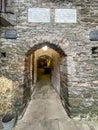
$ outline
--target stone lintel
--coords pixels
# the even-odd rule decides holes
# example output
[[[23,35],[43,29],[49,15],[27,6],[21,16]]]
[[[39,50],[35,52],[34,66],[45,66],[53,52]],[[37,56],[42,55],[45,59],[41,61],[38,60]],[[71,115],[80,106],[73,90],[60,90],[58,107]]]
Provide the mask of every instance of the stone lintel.
[[[12,26],[16,25],[17,21],[16,23],[16,16],[14,14],[8,13],[0,13],[0,26],[8,26],[12,25]]]

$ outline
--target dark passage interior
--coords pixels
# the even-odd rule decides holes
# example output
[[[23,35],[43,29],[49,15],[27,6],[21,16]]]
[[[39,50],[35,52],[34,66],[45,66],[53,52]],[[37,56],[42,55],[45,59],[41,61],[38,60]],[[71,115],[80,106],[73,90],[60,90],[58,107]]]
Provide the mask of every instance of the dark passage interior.
[[[44,56],[40,56],[37,61],[37,76],[38,74],[37,79],[38,81],[42,79],[43,75],[45,76],[43,77],[47,76],[51,78],[52,62],[52,61],[51,57],[50,57],[46,55],[42,55]]]

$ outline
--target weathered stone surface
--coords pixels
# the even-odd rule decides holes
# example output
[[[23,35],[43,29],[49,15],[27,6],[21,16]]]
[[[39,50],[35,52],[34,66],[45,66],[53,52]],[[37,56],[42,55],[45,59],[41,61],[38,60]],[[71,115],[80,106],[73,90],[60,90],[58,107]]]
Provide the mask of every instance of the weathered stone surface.
[[[40,49],[42,46],[46,45],[59,53],[60,58],[53,58],[55,65],[53,69],[55,77],[54,78],[54,84],[56,89],[59,88],[63,104],[68,107],[72,115],[79,115],[84,113],[87,114],[90,110],[91,115],[98,114],[97,110],[98,104],[98,87],[97,83],[98,79],[98,60],[97,55],[92,54],[92,48],[98,46],[98,42],[90,41],[89,38],[89,33],[97,28],[97,24],[98,18],[96,17],[98,12],[98,2],[93,0],[93,1],[88,0],[66,1],[62,1],[54,2],[46,0],[47,1],[29,1],[31,0],[25,1],[21,0],[21,1],[14,0],[11,4],[7,5],[14,8],[14,12],[17,17],[17,24],[13,28],[12,26],[0,28],[0,76],[4,75],[7,79],[11,79],[15,83],[17,87],[15,88],[14,95],[14,102],[13,100],[14,105],[21,107],[23,102],[27,103],[30,97],[30,88],[27,87],[31,85],[31,80],[33,85],[34,81],[30,74],[31,70],[28,66],[30,65],[30,60],[31,52],[34,56],[36,50]],[[27,19],[28,15],[27,8],[37,8],[35,7],[44,8],[49,8],[50,12],[51,22],[47,23],[29,23]],[[77,23],[55,23],[55,9],[77,9]],[[6,29],[15,29],[17,32],[17,39],[4,39],[4,33]],[[6,52],[6,57],[3,58],[1,54]],[[15,22],[16,18],[12,16],[11,19],[13,19],[13,23]],[[30,55],[28,59],[26,59],[26,55]],[[59,65],[55,64],[59,62]],[[24,97],[28,97],[25,100]],[[35,75],[35,72],[32,74]],[[23,86],[24,87],[18,87]]]
[[[50,9],[44,8],[29,8],[28,11],[28,22],[33,22],[38,23],[42,22],[45,23],[46,21],[46,23],[49,22],[50,22]]]
[[[11,110],[12,104],[11,102],[12,98],[12,92],[14,85],[13,87],[13,82],[5,77],[3,76],[1,77],[0,78],[0,115],[4,114],[5,112],[6,114],[6,110],[7,112],[10,108]]]
[[[55,9],[55,22],[58,23],[77,23],[77,14],[75,9]]]
[[[7,24],[10,25],[16,25],[16,16],[13,14],[7,13],[9,14],[4,13],[0,13],[0,18],[1,16],[0,21],[1,19],[0,23],[5,25],[7,25],[3,23],[6,19]]]
[[[5,38],[8,39],[16,39],[17,37],[17,31],[15,30],[6,30],[5,33]]]
[[[89,36],[91,41],[98,41],[98,30],[94,30],[90,32]]]

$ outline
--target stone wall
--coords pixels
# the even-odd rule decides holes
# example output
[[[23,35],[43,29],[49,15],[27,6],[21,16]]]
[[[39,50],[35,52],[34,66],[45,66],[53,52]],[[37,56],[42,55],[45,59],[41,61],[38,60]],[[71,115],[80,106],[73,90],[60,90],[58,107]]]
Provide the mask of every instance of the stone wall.
[[[69,100],[69,107],[71,114],[76,116],[79,114],[86,114],[90,112],[93,114],[96,113],[97,115],[98,97],[98,86],[97,88],[98,80],[98,58],[92,56],[92,47],[98,47],[98,41],[89,41],[89,35],[90,31],[98,29],[98,6],[97,8],[98,2],[95,0],[92,1],[88,0],[66,1],[62,1],[54,2],[48,0],[42,1],[43,0],[38,1],[22,0],[21,1],[13,0],[11,6],[15,7],[14,8],[14,12],[17,18],[17,25],[13,27],[14,26],[4,27],[0,28],[0,77],[2,75],[16,83],[19,89],[19,91],[21,87],[22,96],[23,94],[24,84],[25,64],[25,58],[26,58],[25,54],[32,48],[40,43],[47,43],[47,42],[51,45],[56,45],[58,49],[56,50],[62,49],[66,56],[61,63],[61,68],[62,70],[60,74],[61,80],[61,86],[65,87],[66,91],[62,88],[61,96],[64,97],[65,101]],[[31,8],[38,8],[36,7],[43,8],[50,8],[51,12],[51,22],[47,23],[36,23],[28,22],[28,9]],[[55,23],[54,17],[55,13],[55,9],[77,9],[77,23]],[[6,29],[15,29],[17,32],[17,39],[5,39],[5,33]],[[68,90],[68,96],[66,100],[66,94]]]
[[[69,104],[69,97],[68,92],[69,94],[68,90],[69,92],[68,88],[69,90],[68,85],[68,80],[69,80],[68,76],[67,63],[67,57],[62,57],[60,63],[60,94],[62,103],[68,114],[69,115],[70,115]],[[73,69],[72,67],[70,71],[74,70]]]
[[[53,57],[52,64],[53,68],[52,69],[52,77],[51,78],[53,86],[58,94],[60,95],[60,55],[58,53],[54,51],[54,53],[52,53],[52,59]]]

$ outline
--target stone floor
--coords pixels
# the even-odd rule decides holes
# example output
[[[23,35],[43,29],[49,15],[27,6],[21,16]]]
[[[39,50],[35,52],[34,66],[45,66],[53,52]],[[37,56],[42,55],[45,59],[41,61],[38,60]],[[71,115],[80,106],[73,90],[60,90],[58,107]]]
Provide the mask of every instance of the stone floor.
[[[59,97],[55,91],[52,87],[52,86],[48,78],[46,76],[46,78],[44,77],[36,86],[36,88],[31,100],[23,117],[21,120],[19,120],[17,124],[13,130],[95,130],[94,128],[90,129],[89,125],[86,123],[77,123],[77,122],[70,119],[67,115],[62,105]]]

